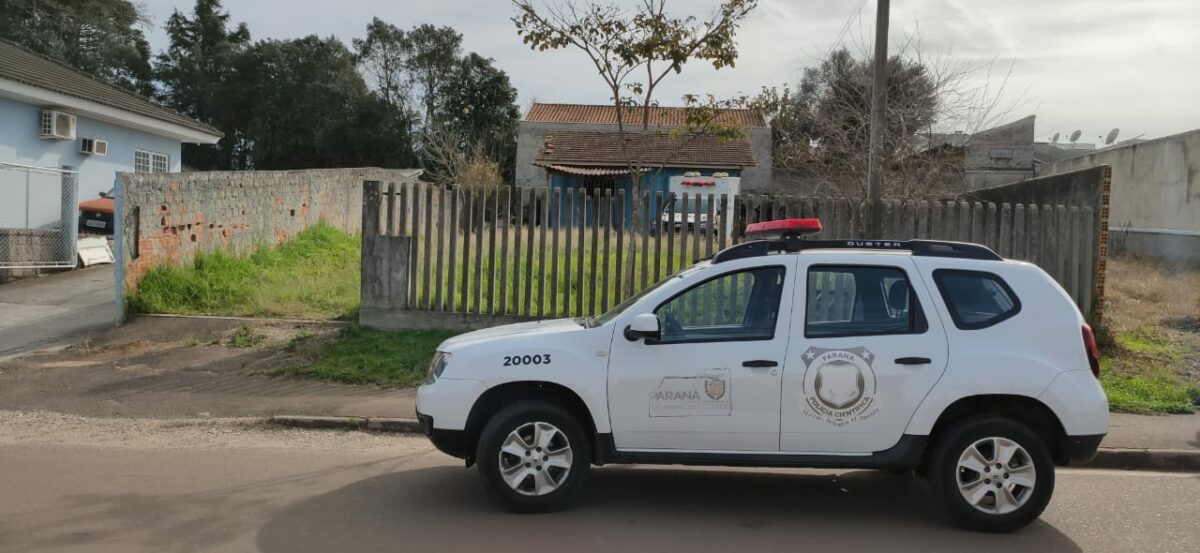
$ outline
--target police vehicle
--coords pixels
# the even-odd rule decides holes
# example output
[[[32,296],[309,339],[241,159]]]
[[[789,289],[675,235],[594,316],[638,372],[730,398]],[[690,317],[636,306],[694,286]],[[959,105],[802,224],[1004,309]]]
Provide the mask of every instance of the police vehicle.
[[[505,508],[522,513],[564,507],[581,486],[591,465],[619,463],[914,470],[925,476],[939,505],[955,522],[972,529],[1002,532],[1017,529],[1036,519],[1049,502],[1055,483],[1054,467],[1090,461],[1107,431],[1107,400],[1099,383],[1100,357],[1092,331],[1066,292],[1036,265],[1002,258],[982,245],[941,241],[809,240],[803,234],[821,229],[816,219],[791,219],[749,225],[746,241],[676,273],[597,317],[540,321],[496,327],[454,337],[441,344],[417,397],[417,417],[436,448],[477,465],[485,488]]]

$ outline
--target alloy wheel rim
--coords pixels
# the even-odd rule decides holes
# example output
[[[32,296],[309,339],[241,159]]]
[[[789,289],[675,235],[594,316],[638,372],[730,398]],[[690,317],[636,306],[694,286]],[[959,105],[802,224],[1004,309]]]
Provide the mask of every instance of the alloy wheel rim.
[[[1033,494],[1036,481],[1036,470],[1031,456],[1021,445],[1012,440],[1001,437],[987,437],[974,442],[963,451],[957,465],[955,478],[961,495],[972,507],[984,513],[1001,515],[1013,512],[1027,503]]]
[[[502,444],[498,456],[500,475],[507,485],[516,492],[528,496],[542,496],[553,492],[562,486],[569,475],[573,460],[573,452],[566,435],[558,428],[548,422],[528,422],[511,431]]]

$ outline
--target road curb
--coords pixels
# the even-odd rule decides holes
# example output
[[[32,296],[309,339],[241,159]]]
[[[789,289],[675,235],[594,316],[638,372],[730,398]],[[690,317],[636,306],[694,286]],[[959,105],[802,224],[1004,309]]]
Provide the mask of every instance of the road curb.
[[[406,433],[421,433],[420,423],[415,419],[383,417],[318,416],[274,416],[267,420],[271,424],[299,428],[354,430],[365,430],[383,432]]]
[[[1196,472],[1200,472],[1200,450],[1126,449],[1100,448],[1092,461],[1082,466],[1092,468]],[[269,423],[289,427],[321,429],[358,430],[399,433],[421,433],[421,427],[416,419],[407,418],[371,417],[295,416],[274,416],[269,419]]]
[[[1094,459],[1082,467],[1095,468],[1196,472],[1200,472],[1200,450],[1137,449],[1100,448]]]

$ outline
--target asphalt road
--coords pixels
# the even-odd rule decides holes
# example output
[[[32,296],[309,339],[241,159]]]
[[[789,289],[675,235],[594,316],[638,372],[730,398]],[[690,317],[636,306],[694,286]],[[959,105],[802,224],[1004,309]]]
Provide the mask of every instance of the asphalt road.
[[[176,552],[193,551],[333,552],[338,551],[638,552],[647,551],[1005,551],[1197,551],[1200,546],[1200,475],[1092,470],[1060,470],[1056,495],[1042,520],[1010,536],[975,534],[944,525],[931,511],[923,483],[889,473],[608,467],[596,470],[575,509],[547,515],[511,515],[492,507],[479,485],[477,473],[432,450],[419,438],[349,433],[267,429],[240,422],[145,422],[17,414],[0,411],[0,551]]]

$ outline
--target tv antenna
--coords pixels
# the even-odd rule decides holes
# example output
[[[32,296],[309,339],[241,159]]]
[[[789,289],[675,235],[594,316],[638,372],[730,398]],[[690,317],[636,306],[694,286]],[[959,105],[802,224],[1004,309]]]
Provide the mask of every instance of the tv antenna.
[[[1055,132],[1051,138],[1050,142],[1052,145],[1057,143],[1060,137],[1060,133],[1059,132]]]
[[[1075,144],[1081,135],[1081,130],[1075,130],[1070,136],[1070,143]]]
[[[1117,137],[1119,133],[1119,128],[1113,128],[1108,134],[1105,139],[1105,144],[1109,145],[1113,144]]]

